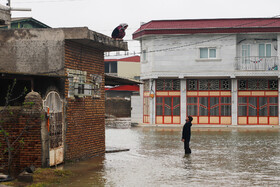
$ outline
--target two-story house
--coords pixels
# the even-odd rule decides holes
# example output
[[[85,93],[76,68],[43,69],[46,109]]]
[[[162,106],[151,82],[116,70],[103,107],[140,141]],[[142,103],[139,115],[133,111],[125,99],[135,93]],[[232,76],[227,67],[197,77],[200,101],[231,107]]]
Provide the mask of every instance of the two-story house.
[[[133,39],[141,41],[141,79],[145,82],[140,90],[142,103],[143,123],[158,124],[183,124],[187,115],[194,116],[193,124],[228,125],[279,125],[279,62],[280,18],[240,18],[236,19],[205,19],[183,20],[154,20],[142,25],[133,35]]]
[[[130,79],[140,80],[140,56],[136,55],[134,56],[133,56],[122,58],[111,58],[107,57],[105,60],[105,73],[110,75],[122,77]]]

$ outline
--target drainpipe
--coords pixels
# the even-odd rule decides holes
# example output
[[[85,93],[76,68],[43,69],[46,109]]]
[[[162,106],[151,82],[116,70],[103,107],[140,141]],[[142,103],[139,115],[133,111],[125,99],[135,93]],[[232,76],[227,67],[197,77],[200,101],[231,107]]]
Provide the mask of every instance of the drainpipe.
[[[155,92],[154,89],[155,91],[155,86],[154,81],[156,80],[152,79],[150,80],[151,82],[150,81],[151,85],[150,92],[150,97],[152,105],[151,105],[150,109],[151,117],[150,115],[151,123],[151,124],[155,124],[155,98],[154,100],[155,96]]]

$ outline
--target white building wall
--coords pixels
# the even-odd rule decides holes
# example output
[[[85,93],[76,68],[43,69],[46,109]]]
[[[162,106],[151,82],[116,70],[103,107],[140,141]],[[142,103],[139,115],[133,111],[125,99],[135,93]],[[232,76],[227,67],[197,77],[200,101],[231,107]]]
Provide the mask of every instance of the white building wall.
[[[153,57],[154,53],[149,51],[153,50],[152,49],[153,44],[152,40],[149,40],[145,39],[140,42],[141,44],[141,52],[142,50],[141,59],[141,77],[145,76],[148,73],[153,71]],[[144,53],[145,51],[145,55]]]
[[[236,36],[226,35],[226,37],[222,38],[225,35],[177,35],[166,37],[162,36],[162,38],[158,37],[153,40],[153,42],[144,40],[142,42],[142,49],[148,49],[147,61],[144,63],[142,63],[142,77],[144,78],[148,76],[165,76],[182,75],[186,76],[195,74],[200,75],[209,75],[209,73],[216,74],[227,74],[234,71],[234,65],[236,54]],[[217,47],[217,59],[203,59],[199,59],[199,47]],[[208,41],[203,43],[200,41]]]

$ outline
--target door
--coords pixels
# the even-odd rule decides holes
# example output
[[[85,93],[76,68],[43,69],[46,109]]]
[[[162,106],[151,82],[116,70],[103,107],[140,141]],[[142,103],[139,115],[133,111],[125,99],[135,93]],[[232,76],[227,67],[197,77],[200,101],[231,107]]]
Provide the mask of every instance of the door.
[[[48,118],[47,125],[49,133],[50,141],[50,146],[49,144],[50,151],[49,156],[50,154],[50,166],[53,166],[62,163],[64,159],[63,136],[63,102],[60,97],[58,93],[54,91],[52,91],[48,93],[46,98],[43,102],[44,108],[45,110],[48,114]]]
[[[244,65],[245,64],[249,64],[250,62],[250,45],[242,45],[242,64]]]
[[[159,124],[180,124],[180,97],[157,97],[156,100],[156,123]]]

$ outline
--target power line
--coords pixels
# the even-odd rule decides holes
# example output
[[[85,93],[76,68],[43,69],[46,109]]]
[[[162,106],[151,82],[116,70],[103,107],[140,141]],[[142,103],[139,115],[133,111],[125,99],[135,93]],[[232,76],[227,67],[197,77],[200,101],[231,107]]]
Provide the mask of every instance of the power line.
[[[157,52],[168,51],[172,50],[186,47],[194,45],[202,44],[203,43],[207,43],[213,41],[218,40],[232,36],[235,36],[236,34],[236,33],[234,34],[230,34],[226,35],[216,38],[212,39],[204,40],[198,42],[182,45],[181,46],[177,46],[161,49],[153,50],[145,52],[146,54],[149,53]],[[241,26],[247,25],[255,23],[260,22],[260,20],[255,21],[251,22],[238,25],[234,26],[235,27],[231,27],[228,29],[237,28]],[[280,19],[275,21],[274,21],[261,26],[266,26],[274,23],[280,21]],[[275,18],[279,16],[278,14],[277,16],[274,16],[270,18]]]
[[[166,44],[164,45],[169,45],[174,47],[171,47],[160,49],[148,51],[145,52],[145,54],[151,53],[168,51],[179,50],[179,49],[191,46],[194,46],[200,44],[207,43],[213,41],[218,41],[216,40],[223,41],[227,41],[222,39],[227,38],[231,36],[235,36],[237,34],[235,33],[233,34],[226,34],[226,35],[211,39],[199,41],[199,42],[190,43],[178,46],[173,46],[173,44],[172,43]],[[238,28],[242,26],[249,25],[255,23],[261,22],[263,20],[256,20],[258,21],[254,21],[242,24],[237,25],[233,27],[228,28],[226,29]],[[280,21],[280,18],[279,20],[275,20],[269,23],[261,25],[262,26],[267,26]],[[126,53],[125,56],[129,54],[134,55],[139,55],[143,54],[143,51],[139,51],[141,52],[133,53]],[[278,18],[280,15],[278,15],[274,16],[267,19]],[[161,38],[159,39],[154,39],[157,40],[162,41],[165,39]],[[182,36],[178,36],[178,39],[182,39]],[[233,46],[231,45],[222,45],[225,46]],[[166,38],[170,38],[170,36],[166,36]],[[163,46],[163,44],[159,45],[162,46]],[[119,56],[121,55],[116,55]],[[193,47],[192,49],[194,49]]]

